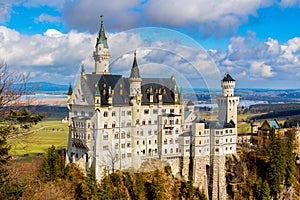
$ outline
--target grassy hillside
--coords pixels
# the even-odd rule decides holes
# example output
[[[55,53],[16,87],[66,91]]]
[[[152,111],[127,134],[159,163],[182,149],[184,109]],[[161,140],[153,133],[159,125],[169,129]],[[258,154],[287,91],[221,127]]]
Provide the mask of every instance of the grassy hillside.
[[[31,155],[39,153],[45,153],[50,146],[53,145],[59,148],[67,148],[68,130],[68,123],[63,123],[59,120],[46,120],[41,122],[35,126],[25,135],[17,139],[13,138],[8,141],[12,146],[10,154],[14,156],[21,156],[25,154],[29,154]]]

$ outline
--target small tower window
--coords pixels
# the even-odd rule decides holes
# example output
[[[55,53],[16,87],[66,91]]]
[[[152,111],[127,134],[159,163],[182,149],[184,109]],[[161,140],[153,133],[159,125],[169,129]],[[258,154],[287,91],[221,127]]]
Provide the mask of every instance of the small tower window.
[[[106,90],[104,89],[102,93],[104,94],[102,95],[106,95]]]
[[[104,82],[102,86],[105,88],[106,86],[106,84]]]

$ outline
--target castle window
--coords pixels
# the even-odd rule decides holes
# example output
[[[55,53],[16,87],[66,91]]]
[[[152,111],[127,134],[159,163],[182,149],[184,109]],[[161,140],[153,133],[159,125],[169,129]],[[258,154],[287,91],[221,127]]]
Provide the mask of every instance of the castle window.
[[[202,135],[202,133],[203,132],[199,131],[199,135]]]
[[[148,130],[148,135],[151,135],[152,133],[152,131],[150,130]]]
[[[164,144],[167,144],[167,139],[165,139],[164,142]]]
[[[120,89],[119,94],[122,95],[123,93],[122,89]]]
[[[142,125],[145,125],[145,120],[143,120],[142,123]]]
[[[143,152],[143,155],[145,155],[145,150],[141,151]]]
[[[115,149],[118,149],[119,148],[119,144],[117,143],[115,143]]]
[[[176,128],[175,133],[178,134],[179,132],[178,128],[177,130]]]
[[[155,93],[158,94],[159,90],[157,89],[155,89]]]
[[[137,119],[136,122],[136,124],[139,124],[139,119]]]
[[[151,140],[147,141],[150,143],[148,144],[151,144]]]
[[[164,124],[167,124],[167,119],[165,119],[164,122]]]
[[[199,144],[201,144],[201,140],[200,139]]]
[[[117,133],[114,135],[116,140],[117,139],[119,138],[119,134]]]
[[[121,138],[124,139],[125,137],[125,133],[123,131],[121,134]]]
[[[109,150],[109,146],[108,145],[104,145],[103,148],[103,150]]]
[[[230,133],[232,133],[232,129],[230,129]]]
[[[150,88],[146,89],[146,93],[149,94],[150,94],[150,89],[148,89]]]
[[[104,82],[103,85],[102,85],[104,89],[106,86],[106,84]]]
[[[179,119],[176,119],[176,124],[179,124]]]
[[[112,116],[115,116],[116,114],[116,112],[114,111],[112,111]]]
[[[191,142],[188,140],[186,140],[185,143],[188,144]]]
[[[108,112],[106,110],[103,114],[103,117],[108,117]]]
[[[149,119],[148,124],[151,124],[151,120],[150,121]]]
[[[122,158],[125,159],[126,154],[122,154]]]
[[[219,144],[219,140],[216,140],[216,144]]]
[[[157,140],[155,140],[154,143],[157,144]]]
[[[108,135],[106,134],[107,135],[103,135],[103,140],[108,140]]]
[[[125,148],[125,144],[123,144],[125,143],[121,144],[121,148],[124,149]]]
[[[144,114],[149,114],[149,109],[145,109],[144,112]]]
[[[166,113],[166,109],[162,109],[162,113],[165,114]]]
[[[116,124],[114,121],[112,124],[112,128],[115,128]]]
[[[130,158],[131,157],[131,153],[127,153],[127,157]]]
[[[106,122],[104,125],[105,130],[107,127],[108,129],[108,126]]]
[[[166,89],[163,89],[163,94],[166,94]]]
[[[137,141],[137,145],[139,145],[139,141]]]
[[[106,95],[106,91],[105,88],[102,92],[103,95]]]
[[[131,147],[131,143],[127,143],[127,148]]]
[[[145,141],[143,139],[143,145],[145,145]]]
[[[173,148],[171,148],[170,151],[170,153],[173,153]]]
[[[169,142],[169,144],[173,144],[173,139],[170,139]]]
[[[219,152],[219,149],[217,148],[216,147],[215,152]]]
[[[230,147],[230,150],[232,150],[232,147]]]
[[[130,138],[130,132],[127,133],[127,138]]]
[[[230,142],[232,142],[232,138],[231,137]]]
[[[127,111],[127,115],[130,116],[131,116],[131,111]]]
[[[153,114],[158,114],[158,109],[153,109]]]
[[[165,149],[165,154],[167,154],[167,149]]]

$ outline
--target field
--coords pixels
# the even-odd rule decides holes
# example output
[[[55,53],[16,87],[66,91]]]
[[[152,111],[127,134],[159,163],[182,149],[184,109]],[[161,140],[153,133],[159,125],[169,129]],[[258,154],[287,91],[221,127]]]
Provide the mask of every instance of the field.
[[[10,154],[13,156],[23,156],[24,154],[35,155],[39,153],[45,153],[50,146],[53,145],[57,148],[67,148],[68,132],[68,123],[63,123],[59,120],[44,120],[36,125],[31,129],[29,133],[24,136],[9,140],[9,144],[12,144]]]

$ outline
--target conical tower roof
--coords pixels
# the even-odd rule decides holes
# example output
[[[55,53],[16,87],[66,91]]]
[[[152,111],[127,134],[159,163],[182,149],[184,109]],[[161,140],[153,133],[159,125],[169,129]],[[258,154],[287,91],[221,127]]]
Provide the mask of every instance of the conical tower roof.
[[[224,81],[236,81],[228,74],[230,73],[226,73],[223,79],[221,80]]]
[[[101,16],[101,24],[100,29],[98,34],[96,46],[99,44],[103,44],[104,46],[104,48],[108,48],[107,39],[105,35],[105,33],[102,17],[104,16]]]
[[[72,95],[72,93],[73,93],[71,84],[69,85],[68,94],[66,95]]]
[[[130,78],[141,78],[140,75],[138,66],[136,58],[136,51],[134,54],[134,59],[132,67],[131,72]]]

